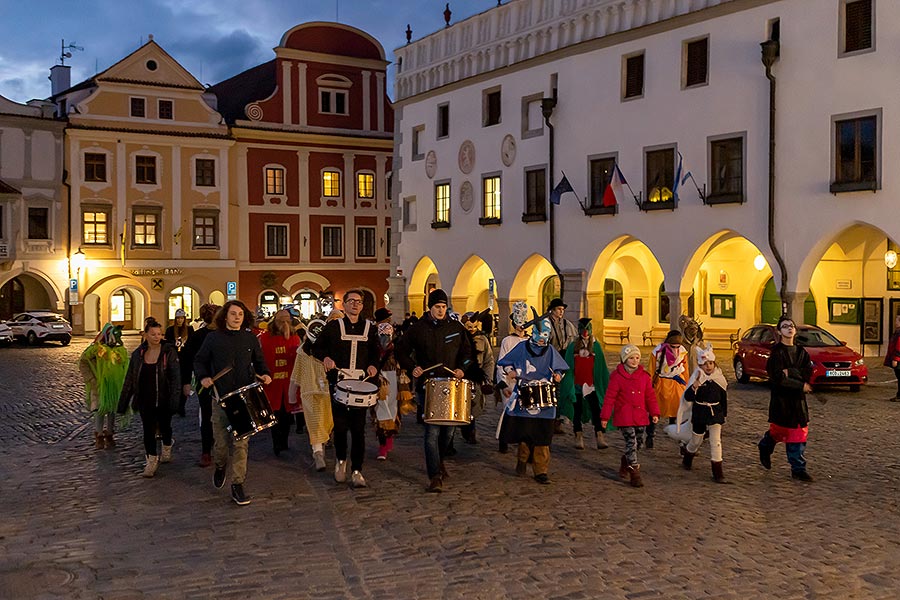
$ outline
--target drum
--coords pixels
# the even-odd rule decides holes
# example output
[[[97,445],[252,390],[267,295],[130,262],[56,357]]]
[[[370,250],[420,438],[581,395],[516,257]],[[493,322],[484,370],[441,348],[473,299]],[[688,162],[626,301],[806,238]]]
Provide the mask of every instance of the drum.
[[[471,405],[474,394],[474,385],[471,381],[455,378],[433,378],[425,381],[425,395],[424,422],[433,425],[468,425],[472,421],[471,412]]]
[[[529,410],[557,407],[557,402],[556,385],[549,382],[537,381],[519,383],[518,389],[518,399],[522,409]]]
[[[218,399],[218,403],[225,412],[229,422],[228,428],[235,440],[243,440],[263,430],[273,426],[276,422],[276,418],[269,404],[261,383],[255,382],[232,392]]]
[[[378,386],[373,383],[365,381],[349,379],[345,379],[337,383],[335,387],[334,398],[336,401],[349,407],[362,408],[366,408],[374,406],[378,399]]]

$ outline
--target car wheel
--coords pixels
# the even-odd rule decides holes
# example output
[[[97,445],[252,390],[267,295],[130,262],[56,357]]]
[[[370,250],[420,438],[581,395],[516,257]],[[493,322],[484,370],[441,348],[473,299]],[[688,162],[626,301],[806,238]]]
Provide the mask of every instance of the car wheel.
[[[749,375],[745,371],[742,361],[737,357],[734,362],[734,370],[735,376],[738,382],[744,384],[749,383],[750,379]]]
[[[27,341],[29,345],[36,345],[38,340],[36,335],[33,331],[29,331],[27,335]]]
[[[851,385],[849,389],[850,389],[850,392],[855,392],[853,393],[860,392],[861,388],[861,386],[859,385]]]
[[[60,340],[62,346],[66,346],[70,344],[71,338],[72,337],[66,337]]]

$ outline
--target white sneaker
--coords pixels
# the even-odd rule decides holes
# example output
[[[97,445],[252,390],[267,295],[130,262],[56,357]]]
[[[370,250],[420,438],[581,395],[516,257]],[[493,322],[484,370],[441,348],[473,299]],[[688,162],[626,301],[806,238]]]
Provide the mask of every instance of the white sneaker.
[[[323,451],[317,451],[313,453],[313,456],[316,470],[319,472],[324,472],[326,468],[326,464]]]
[[[357,470],[354,470],[351,475],[351,485],[355,488],[364,488],[368,486],[361,472]]]
[[[346,482],[347,470],[347,460],[338,460],[336,463],[334,477],[336,482],[342,483]]]

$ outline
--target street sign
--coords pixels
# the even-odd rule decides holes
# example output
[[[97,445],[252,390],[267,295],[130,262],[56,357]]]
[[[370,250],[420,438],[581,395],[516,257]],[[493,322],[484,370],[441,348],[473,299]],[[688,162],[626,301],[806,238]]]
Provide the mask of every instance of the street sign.
[[[237,291],[237,282],[233,281],[228,281],[226,284],[226,294],[230,296],[235,295],[236,297]]]
[[[78,290],[78,279],[76,278],[71,278],[69,284],[69,288],[70,292],[77,292]]]

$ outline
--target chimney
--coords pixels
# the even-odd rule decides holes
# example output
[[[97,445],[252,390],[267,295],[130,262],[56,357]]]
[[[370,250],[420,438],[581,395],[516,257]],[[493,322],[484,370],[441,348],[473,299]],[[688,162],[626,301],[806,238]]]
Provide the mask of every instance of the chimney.
[[[51,92],[51,96],[54,96],[70,88],[71,86],[71,67],[66,65],[54,65],[50,70]]]

